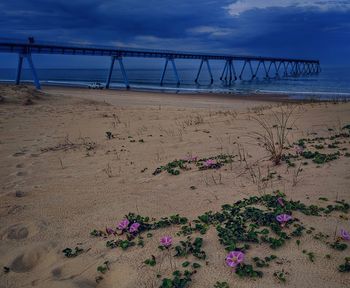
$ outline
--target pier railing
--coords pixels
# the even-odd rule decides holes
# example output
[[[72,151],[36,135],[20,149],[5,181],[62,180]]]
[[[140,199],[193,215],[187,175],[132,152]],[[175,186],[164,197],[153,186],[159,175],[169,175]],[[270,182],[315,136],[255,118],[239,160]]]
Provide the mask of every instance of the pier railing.
[[[320,64],[319,60],[315,60],[294,58],[268,57],[245,55],[237,55],[210,53],[174,51],[170,50],[144,49],[118,47],[96,46],[81,44],[63,44],[51,42],[37,42],[31,37],[26,41],[7,39],[0,39],[0,53],[18,53],[18,65],[15,83],[20,84],[23,60],[26,59],[32,72],[34,82],[37,89],[40,89],[40,82],[32,58],[32,54],[51,54],[74,55],[99,56],[107,56],[111,57],[111,65],[107,77],[105,87],[109,89],[115,62],[117,59],[122,73],[125,85],[128,89],[130,86],[126,71],[123,62],[123,58],[128,57],[155,58],[165,58],[165,64],[160,79],[160,84],[163,84],[168,64],[170,61],[174,76],[177,84],[180,85],[180,79],[175,62],[176,59],[191,59],[200,60],[199,68],[195,80],[197,84],[204,63],[206,64],[211,84],[214,81],[209,60],[214,61],[224,61],[224,66],[220,78],[226,85],[230,85],[237,80],[243,80],[243,75],[248,76],[244,80],[252,80],[256,79],[259,72],[263,72],[264,77],[269,79],[287,77],[297,77],[307,75],[316,74],[320,72]],[[242,63],[240,71],[236,71],[237,63]]]

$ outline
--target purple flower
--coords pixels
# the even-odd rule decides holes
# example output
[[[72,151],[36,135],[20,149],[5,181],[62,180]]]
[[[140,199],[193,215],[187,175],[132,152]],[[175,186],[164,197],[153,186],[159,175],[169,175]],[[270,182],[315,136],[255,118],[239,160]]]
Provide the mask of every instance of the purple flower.
[[[106,228],[106,233],[109,235],[115,234],[115,233],[114,229],[107,227]]]
[[[166,248],[170,247],[172,244],[172,237],[170,236],[163,236],[160,240],[161,245],[165,247]]]
[[[209,168],[210,167],[217,164],[217,162],[216,161],[212,159],[210,159],[206,160],[203,164],[204,166]]]
[[[350,241],[350,233],[347,231],[343,229],[341,229],[340,232],[341,237],[343,240]]]
[[[239,264],[244,261],[244,256],[245,256],[243,252],[239,251],[230,251],[225,260],[226,264],[229,266],[234,268],[235,267]]]
[[[128,219],[124,219],[117,225],[117,229],[122,230],[126,230],[128,228],[129,224],[130,223]]]
[[[129,232],[132,233],[138,232],[138,228],[140,227],[140,224],[136,222],[132,224],[129,229]]]
[[[298,145],[294,147],[295,149],[296,154],[300,155],[301,154],[303,153],[304,149],[304,147]]]
[[[283,197],[282,199],[282,197],[278,197],[277,200],[278,204],[283,207],[284,207]]]
[[[277,216],[276,215],[276,220],[280,223],[282,227],[289,221],[293,219],[292,216],[291,216],[287,214],[281,214]]]

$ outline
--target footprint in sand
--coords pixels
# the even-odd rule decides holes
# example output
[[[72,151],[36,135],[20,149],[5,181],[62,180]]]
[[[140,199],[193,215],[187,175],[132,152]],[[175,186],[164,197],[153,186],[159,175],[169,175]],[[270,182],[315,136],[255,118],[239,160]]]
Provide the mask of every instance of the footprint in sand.
[[[15,225],[18,227],[11,227],[7,233],[7,238],[10,239],[16,239],[16,240],[20,239],[24,239],[28,237],[29,233],[29,232],[28,228],[22,225]]]
[[[20,240],[25,239],[31,237],[36,234],[45,227],[45,226],[44,222],[39,225],[33,222],[28,222],[30,223],[18,223],[11,226],[3,230],[0,235],[0,239],[5,240],[5,239],[12,240]]]
[[[93,281],[89,280],[85,279],[87,280],[82,279],[84,280],[80,280],[76,282],[74,282],[74,283],[77,288],[93,288],[97,287],[97,283]]]
[[[22,273],[30,271],[34,268],[40,264],[44,264],[49,262],[52,263],[56,260],[55,257],[55,253],[52,252],[52,245],[45,245],[29,246],[24,249],[22,253],[21,253],[14,259],[10,265],[11,270],[17,273]]]
[[[20,198],[24,197],[24,195],[25,197],[27,193],[21,190],[17,190],[15,193],[15,197]]]
[[[14,157],[22,156],[26,155],[27,150],[26,152],[26,150],[21,150],[17,152],[16,152],[13,154],[11,155]]]
[[[18,213],[24,209],[26,207],[22,205],[13,205],[8,209],[7,214],[10,215],[14,215]]]
[[[27,174],[27,172],[23,171],[19,171],[15,174],[18,176],[26,176]]]
[[[107,273],[108,275],[104,276],[104,280],[99,283],[99,287],[102,288],[131,288],[138,287],[137,271],[136,271],[131,267],[127,265],[118,265],[114,266],[114,264],[112,270]]]

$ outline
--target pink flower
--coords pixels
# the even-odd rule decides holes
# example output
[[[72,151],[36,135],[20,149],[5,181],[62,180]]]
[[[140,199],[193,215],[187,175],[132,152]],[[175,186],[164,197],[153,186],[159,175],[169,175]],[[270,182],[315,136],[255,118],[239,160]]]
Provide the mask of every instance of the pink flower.
[[[207,160],[202,164],[206,167],[210,167],[217,164],[217,162],[216,161],[212,159],[209,159]]]
[[[130,226],[129,231],[130,233],[134,233],[138,231],[138,229],[140,226],[140,224],[136,222],[134,223]]]
[[[163,236],[160,240],[161,245],[165,247],[166,248],[170,247],[172,244],[172,237],[170,236]]]
[[[276,220],[280,223],[281,223],[282,228],[288,221],[289,221],[293,219],[292,216],[291,216],[287,214],[281,214],[277,216],[276,215]]]
[[[284,198],[281,197],[277,198],[277,201],[280,206],[284,207],[284,204],[283,199]]]
[[[106,233],[109,235],[115,234],[115,233],[114,229],[106,227]]]
[[[347,231],[343,229],[341,229],[340,234],[342,239],[348,241],[350,240],[350,233]]]
[[[128,219],[124,219],[117,225],[117,229],[122,230],[126,230],[128,228],[129,224],[130,223]]]
[[[231,267],[235,267],[240,264],[240,263],[244,261],[244,256],[245,256],[243,252],[239,251],[230,251],[225,260],[226,264]]]

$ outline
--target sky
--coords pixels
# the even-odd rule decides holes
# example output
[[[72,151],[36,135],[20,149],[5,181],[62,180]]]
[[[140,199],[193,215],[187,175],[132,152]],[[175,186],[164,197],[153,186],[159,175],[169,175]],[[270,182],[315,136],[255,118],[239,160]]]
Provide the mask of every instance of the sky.
[[[224,53],[320,59],[322,65],[350,66],[350,0],[225,0],[219,1],[205,0],[59,0],[0,0],[0,38],[8,38],[25,39],[29,36],[34,36],[37,41],[75,42],[73,43],[164,49],[190,51],[206,51],[216,53]],[[60,67],[73,67],[83,65],[102,67],[108,60],[62,56],[40,56],[37,60],[39,66]],[[16,55],[0,55],[0,67],[16,67]]]

